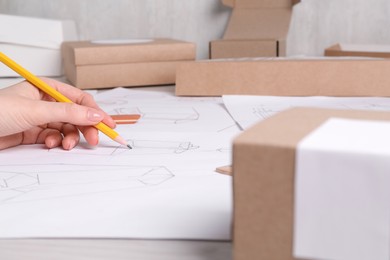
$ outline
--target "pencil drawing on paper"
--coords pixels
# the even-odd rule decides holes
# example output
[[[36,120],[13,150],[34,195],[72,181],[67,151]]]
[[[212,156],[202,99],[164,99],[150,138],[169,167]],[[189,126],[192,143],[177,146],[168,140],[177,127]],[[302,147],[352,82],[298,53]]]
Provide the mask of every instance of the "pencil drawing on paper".
[[[120,145],[116,146],[112,146],[95,148],[91,149],[92,148],[77,147],[73,149],[72,154],[81,154],[95,156],[116,156],[129,154],[134,155],[166,154],[178,154],[186,152],[191,150],[195,150],[200,147],[189,141],[165,141],[153,140],[131,139],[127,139],[128,144],[134,149],[129,150]],[[60,148],[55,148],[53,149],[48,149],[48,152],[63,153],[67,153],[67,151]]]
[[[219,148],[215,151],[222,153],[230,153],[232,151],[230,147],[221,147],[223,148]]]
[[[0,204],[4,203],[58,198],[59,197],[87,195],[94,193],[113,192],[115,191],[144,188],[160,185],[176,176],[169,169],[163,166],[104,165],[83,165],[61,164],[50,164],[38,165],[4,165],[0,166]]]
[[[107,97],[105,95],[104,100],[100,99],[100,98],[99,94],[96,98],[98,99],[96,99],[99,104],[99,105],[106,106],[122,106],[131,105],[133,100],[143,99],[147,98],[146,99],[150,100],[150,98],[157,99],[162,99],[167,97],[167,94],[162,93],[150,92],[145,97],[145,93],[132,92],[132,93]],[[100,95],[104,95],[104,93]]]
[[[366,103],[368,104],[354,105],[345,105],[346,108],[354,110],[359,110],[359,109],[363,110],[382,111],[390,111],[390,105],[388,104],[376,104]]]
[[[132,146],[134,151],[138,148],[138,152],[145,154],[146,153],[152,154],[153,153],[172,153],[179,154],[191,150],[197,149],[200,147],[189,142],[171,141],[146,140],[128,139],[127,142]],[[125,149],[121,149],[119,145],[112,154],[121,154],[129,151]]]
[[[259,106],[252,108],[252,111],[255,116],[261,119],[266,119],[277,113],[287,109],[289,107],[283,106],[273,106],[259,105]]]
[[[218,130],[216,131],[219,133],[230,131],[240,131],[239,125],[235,122],[235,123],[229,125]]]
[[[116,108],[109,112],[109,113],[121,115],[122,114],[141,114],[141,122],[151,122],[170,123],[177,124],[195,121],[199,120],[200,114],[195,108],[191,107],[179,107],[181,108],[170,106],[163,107],[147,106],[142,107],[120,107]]]

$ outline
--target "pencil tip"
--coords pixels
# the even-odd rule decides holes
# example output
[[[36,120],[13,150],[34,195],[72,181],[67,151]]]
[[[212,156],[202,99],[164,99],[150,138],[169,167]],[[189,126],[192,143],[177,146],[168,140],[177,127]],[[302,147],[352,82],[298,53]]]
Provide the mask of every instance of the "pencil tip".
[[[113,139],[115,141],[123,145],[129,147],[127,148],[132,149],[132,145],[131,147],[130,144],[128,144],[126,140],[119,136],[117,136],[117,137]]]

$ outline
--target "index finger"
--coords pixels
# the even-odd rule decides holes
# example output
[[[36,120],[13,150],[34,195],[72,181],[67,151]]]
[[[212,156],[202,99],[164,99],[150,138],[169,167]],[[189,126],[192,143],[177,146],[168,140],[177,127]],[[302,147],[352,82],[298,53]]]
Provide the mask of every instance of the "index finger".
[[[91,95],[77,88],[65,83],[55,80],[48,78],[40,77],[44,81],[53,88],[71,100],[75,103],[86,106],[92,107],[98,109],[100,109],[94,100]]]
[[[109,126],[113,128],[117,125],[116,124],[114,120],[98,106],[94,99],[92,95],[81,90],[68,84],[64,83],[48,78],[41,77],[43,78],[40,78],[44,81],[59,92],[71,100],[71,101],[80,105],[91,107],[103,111],[105,115],[103,122],[107,124]]]

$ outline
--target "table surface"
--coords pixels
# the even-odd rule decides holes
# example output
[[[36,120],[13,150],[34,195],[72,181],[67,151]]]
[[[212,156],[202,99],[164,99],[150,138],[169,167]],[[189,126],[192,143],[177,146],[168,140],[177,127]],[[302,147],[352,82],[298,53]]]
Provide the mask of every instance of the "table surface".
[[[181,240],[146,240],[124,239],[0,239],[0,259],[9,260],[22,260],[26,259],[31,260],[56,259],[76,260],[123,259],[162,260],[166,259],[173,260],[225,260],[232,259],[232,243],[229,241],[203,241]],[[0,89],[22,81],[24,79],[18,78],[0,78]],[[173,86],[166,86],[162,87],[155,87],[141,88],[144,90],[172,91]],[[64,81],[63,77],[56,80]]]
[[[205,241],[194,241],[160,240],[102,239],[15,239],[11,240],[8,239],[4,240],[0,240],[0,259],[9,260],[19,260],[25,259],[32,260],[57,259],[76,260],[125,259],[158,260],[227,260],[232,258],[231,242]]]

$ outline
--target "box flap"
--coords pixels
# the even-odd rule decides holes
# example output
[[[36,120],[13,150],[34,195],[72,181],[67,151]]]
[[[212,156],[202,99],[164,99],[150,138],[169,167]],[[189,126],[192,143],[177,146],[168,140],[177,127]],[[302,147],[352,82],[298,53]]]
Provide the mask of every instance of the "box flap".
[[[72,21],[66,21],[26,17],[7,15],[0,14],[0,43],[14,44],[54,49],[60,49],[61,43],[64,41],[73,41],[78,40],[75,23]]]
[[[234,2],[236,1],[232,0],[222,0],[222,3],[227,6],[232,7],[234,7]]]
[[[222,0],[222,1],[224,5],[236,8],[288,8],[292,6],[296,1],[292,0]]]
[[[284,39],[288,32],[291,16],[291,9],[279,9],[234,9],[232,14],[226,31],[224,35],[224,39]]]

